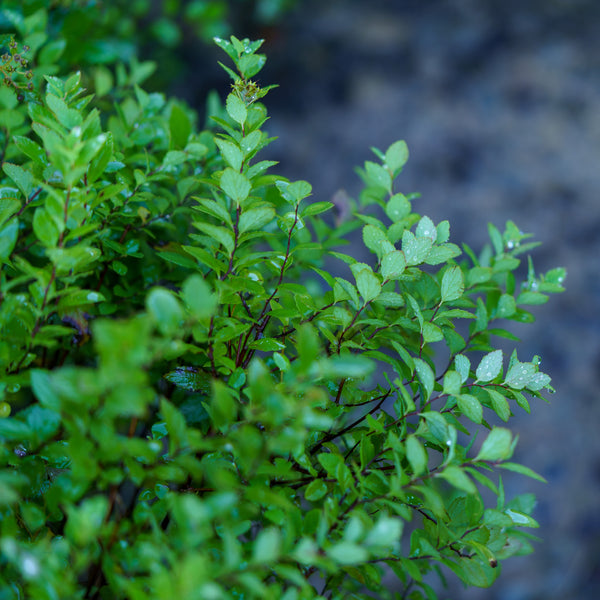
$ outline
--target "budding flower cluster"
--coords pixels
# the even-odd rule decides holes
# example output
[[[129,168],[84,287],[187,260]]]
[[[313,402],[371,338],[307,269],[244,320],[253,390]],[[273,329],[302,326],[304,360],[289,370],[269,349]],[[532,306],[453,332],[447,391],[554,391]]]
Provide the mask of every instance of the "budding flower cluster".
[[[12,38],[9,43],[9,52],[5,52],[1,57],[0,72],[3,77],[3,83],[7,86],[19,91],[27,90],[30,91],[34,89],[33,82],[33,72],[28,68],[29,64],[29,60],[23,55],[31,49],[28,45],[24,45],[19,53],[18,48],[18,43]],[[20,84],[17,80],[19,76],[23,77],[29,82]],[[17,97],[20,102],[24,99],[24,95],[20,92]]]

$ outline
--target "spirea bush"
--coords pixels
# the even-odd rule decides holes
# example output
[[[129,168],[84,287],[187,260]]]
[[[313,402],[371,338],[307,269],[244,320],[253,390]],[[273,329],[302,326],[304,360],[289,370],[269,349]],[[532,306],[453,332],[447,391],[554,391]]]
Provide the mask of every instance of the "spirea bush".
[[[9,40],[1,68],[6,83],[0,91],[0,372],[0,598],[81,599],[291,600],[366,598],[436,598],[428,572],[460,578],[467,586],[491,586],[505,559],[531,551],[533,496],[505,497],[501,474],[542,478],[527,467],[511,460],[517,439],[504,423],[552,388],[536,357],[519,357],[495,347],[499,337],[518,342],[503,326],[506,320],[532,322],[528,306],[545,303],[549,293],[562,291],[563,269],[537,275],[530,260],[522,272],[519,259],[536,245],[510,221],[503,232],[489,225],[491,243],[478,252],[452,241],[448,221],[437,223],[415,211],[416,196],[400,193],[396,181],[409,157],[405,142],[397,141],[358,171],[365,185],[358,201],[342,209],[313,195],[309,182],[285,180],[262,152],[273,141],[264,129],[268,116],[263,100],[269,90],[255,81],[266,57],[258,53],[261,41],[216,39],[230,60],[231,93],[210,115],[210,126],[199,132],[196,114],[182,102],[142,90],[134,76],[94,97],[94,79],[83,73],[36,77],[36,49]],[[365,250],[341,253],[350,233],[361,228]]]

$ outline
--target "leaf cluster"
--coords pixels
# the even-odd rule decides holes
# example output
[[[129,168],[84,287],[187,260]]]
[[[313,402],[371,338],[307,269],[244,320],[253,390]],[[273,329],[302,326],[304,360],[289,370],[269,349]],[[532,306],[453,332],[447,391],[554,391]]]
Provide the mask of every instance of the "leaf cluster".
[[[4,143],[0,183],[0,423],[0,583],[9,598],[168,598],[293,600],[323,598],[436,598],[425,576],[444,567],[470,586],[488,586],[498,577],[503,559],[531,551],[532,495],[506,499],[499,468],[540,479],[532,470],[511,460],[517,440],[504,424],[518,407],[530,412],[530,401],[553,389],[536,356],[526,362],[493,346],[496,337],[516,338],[503,327],[506,320],[531,322],[530,308],[563,289],[563,268],[537,276],[530,259],[525,282],[517,283],[520,255],[534,247],[511,221],[502,232],[490,224],[490,244],[478,253],[450,242],[450,226],[414,212],[415,196],[396,192],[396,181],[409,158],[406,144],[399,140],[359,170],[365,187],[348,220],[334,218],[334,203],[312,199],[310,183],[283,179],[260,153],[273,141],[264,129],[269,113],[261,101],[269,90],[251,81],[266,62],[258,42],[233,38],[216,40],[232,61],[232,92],[211,113],[211,126],[198,132],[195,113],[180,101],[144,91],[135,81],[119,86],[111,109],[87,91],[79,71],[63,77],[46,73],[38,95],[21,104],[8,86],[0,92],[0,121]],[[342,251],[349,233],[359,228],[372,260],[362,262]],[[393,571],[402,591],[388,591],[382,577]],[[498,497],[494,506],[483,504],[483,487]]]

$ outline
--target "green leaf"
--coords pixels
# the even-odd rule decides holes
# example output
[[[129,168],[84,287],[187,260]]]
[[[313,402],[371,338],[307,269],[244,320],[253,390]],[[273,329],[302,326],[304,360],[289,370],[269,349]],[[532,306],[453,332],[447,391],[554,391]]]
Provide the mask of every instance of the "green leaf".
[[[93,290],[75,289],[73,292],[65,294],[61,297],[58,306],[59,313],[66,312],[70,309],[88,306],[88,305],[105,301],[104,296],[100,293]]]
[[[359,297],[355,286],[346,280],[340,277],[335,277],[334,294],[334,298],[336,302],[348,299],[352,302],[355,308],[359,308],[360,304]]]
[[[483,357],[478,366],[476,372],[476,380],[480,382],[487,382],[493,380],[501,373],[503,360],[503,355],[502,351],[498,349],[487,354]]]
[[[432,220],[428,216],[424,216],[420,219],[415,231],[416,237],[419,238],[425,237],[430,238],[435,243],[437,236],[437,230]]]
[[[257,563],[270,563],[276,561],[280,555],[282,543],[281,534],[278,529],[271,527],[261,531],[258,535],[253,545],[252,562]]]
[[[304,218],[317,215],[327,211],[334,207],[333,203],[325,201],[312,203],[304,209],[301,214],[301,217]]]
[[[163,376],[166,379],[178,387],[189,391],[200,392],[209,395],[211,388],[210,379],[207,374],[194,367],[179,367]]]
[[[237,144],[233,143],[232,141],[220,138],[216,138],[214,140],[227,164],[237,172],[239,172],[242,166],[244,158],[242,151]]]
[[[196,221],[193,225],[225,247],[229,256],[232,254],[235,247],[235,242],[233,232],[226,228]],[[194,249],[190,247],[184,247],[185,251],[202,260],[198,252],[193,252]],[[200,251],[203,249],[197,249]]]
[[[537,373],[537,366],[531,363],[525,363],[517,362],[510,367],[505,378],[504,384],[514,389],[519,390],[528,386],[534,379]]]
[[[52,248],[57,245],[60,233],[59,229],[55,221],[43,207],[37,207],[34,213],[33,222],[33,230],[37,238],[44,246]]]
[[[367,560],[369,555],[366,549],[357,543],[342,541],[327,549],[327,556],[340,565],[351,565],[363,563]]]
[[[322,466],[330,477],[335,477],[338,466],[342,465],[343,461],[342,457],[338,454],[328,453],[320,453],[317,457],[317,459]]]
[[[324,497],[328,493],[328,489],[327,485],[323,481],[319,479],[315,479],[308,485],[305,491],[305,498],[311,502],[315,502],[319,500]]]
[[[394,280],[400,278],[406,267],[406,260],[402,251],[395,250],[384,255],[381,264],[381,274],[384,280]]]
[[[541,482],[547,483],[546,479],[528,467],[516,463],[508,462],[504,462],[497,465],[498,467],[514,472],[521,474]]]
[[[375,366],[373,362],[364,356],[352,354],[343,354],[333,356],[329,358],[323,358],[317,363],[322,378],[360,378],[365,376],[372,372]]]
[[[538,528],[539,524],[531,516],[526,514],[522,512],[511,509],[507,509],[505,512],[506,515],[510,517],[514,524],[514,525],[522,527]]]
[[[64,100],[52,94],[48,93],[46,96],[46,103],[55,115],[59,122],[68,130],[70,130],[81,125],[83,120],[82,114],[78,110],[70,108]]]
[[[486,387],[485,390],[489,396],[492,404],[492,408],[501,419],[506,422],[510,416],[511,412],[510,407],[508,401],[502,394],[495,390],[489,387]]]
[[[65,537],[73,541],[75,545],[83,547],[94,542],[102,529],[108,508],[108,498],[104,496],[98,495],[93,497],[84,499],[79,505],[69,505],[67,522],[65,528]]]
[[[397,223],[410,214],[412,208],[409,200],[402,194],[394,194],[387,203],[385,209],[386,214],[393,223]]]
[[[493,461],[491,462],[506,460],[512,455],[513,449],[513,443],[511,431],[505,428],[495,427],[488,435],[475,459],[477,461]]]
[[[546,295],[539,292],[529,291],[524,291],[519,294],[515,302],[519,305],[539,305],[544,304],[550,299]]]
[[[394,547],[400,541],[403,527],[403,523],[401,519],[387,516],[383,513],[377,520],[373,528],[371,528],[363,542],[364,545],[373,550],[384,548]]]
[[[428,457],[425,449],[416,436],[411,435],[406,438],[406,450],[407,458],[411,466],[414,475],[418,476],[424,473],[427,469]]]
[[[389,171],[381,165],[378,164],[371,161],[365,161],[365,168],[368,184],[375,187],[380,187],[391,193],[392,183],[392,177]]]
[[[89,185],[95,182],[105,171],[113,156],[113,139],[112,134],[108,133],[104,142],[98,152],[90,162],[87,172],[87,184]]]
[[[504,244],[503,240],[502,235],[498,229],[492,224],[488,222],[488,232],[493,245],[494,250],[497,257],[502,256],[504,251]]]
[[[434,411],[419,413],[426,421],[431,434],[439,441],[443,444],[448,445],[448,442],[452,443],[449,425],[443,415]]]
[[[312,191],[312,187],[308,182],[301,180],[290,183],[282,180],[277,180],[275,183],[283,198],[292,204],[296,206],[300,203],[300,201],[309,196]]]
[[[430,343],[442,341],[444,339],[444,335],[440,327],[435,324],[428,321],[424,321],[422,329],[423,341],[426,343]]]
[[[60,398],[55,392],[52,386],[52,375],[47,371],[40,369],[31,369],[30,376],[31,386],[35,396],[37,398],[41,405],[53,410],[60,410]]]
[[[499,299],[496,311],[496,318],[506,318],[510,317],[514,315],[517,309],[516,303],[514,297],[509,294],[503,294]]]
[[[462,384],[468,379],[470,371],[470,360],[465,355],[457,354],[454,359],[456,371],[458,372],[461,378]]]
[[[405,256],[407,265],[411,266],[423,263],[427,258],[432,248],[433,242],[430,237],[421,237],[417,238],[412,232],[405,230],[402,237],[402,250]]]
[[[480,424],[483,419],[483,410],[480,401],[475,397],[468,394],[461,394],[457,396],[457,405],[461,412],[469,419],[475,423]]]
[[[273,338],[262,338],[251,343],[249,347],[262,351],[279,351],[285,349],[285,344],[280,341]]]
[[[219,202],[210,199],[194,197],[198,204],[194,209],[211,215],[220,220],[224,221],[227,226],[233,231],[233,223],[228,210]]]
[[[189,137],[192,131],[192,124],[186,112],[182,107],[175,103],[171,105],[171,109],[169,117],[169,129],[172,147],[183,149],[186,145]]]
[[[182,250],[189,254],[201,263],[207,266],[211,269],[218,275],[226,271],[227,267],[227,264],[219,260],[213,255],[202,248],[199,248],[191,246],[182,246]]]
[[[484,283],[490,280],[493,273],[491,267],[486,267],[476,266],[468,271],[467,276],[467,284],[469,288],[478,284]]]
[[[477,494],[477,489],[475,485],[464,471],[460,467],[453,465],[449,465],[437,476],[444,479],[457,488],[469,494]]]
[[[174,334],[181,326],[184,317],[182,309],[177,299],[173,293],[166,289],[157,287],[151,289],[146,298],[146,308],[148,312],[153,318],[159,330],[165,335]]]
[[[175,454],[179,448],[187,447],[187,429],[185,419],[181,412],[170,402],[163,398],[160,402],[160,412],[165,420],[169,439],[169,450],[170,454]]]
[[[459,395],[462,384],[464,381],[461,376],[458,372],[453,370],[448,370],[444,376],[443,385],[443,390],[445,394],[452,395]]]
[[[235,93],[230,93],[226,100],[226,108],[227,112],[232,119],[240,125],[243,126],[247,118],[248,112],[245,104]]]
[[[549,388],[551,380],[550,376],[546,374],[541,372],[537,372],[531,378],[527,384],[527,388],[532,391],[539,391],[545,388]]]
[[[275,216],[275,210],[270,206],[253,208],[243,212],[240,217],[238,226],[240,233],[254,230],[261,229],[271,221]]]
[[[35,141],[23,136],[13,136],[13,139],[17,147],[35,163],[39,166],[45,167],[47,165],[48,161],[45,151]],[[5,166],[10,163],[4,163]]]
[[[252,188],[251,184],[247,177],[231,168],[229,167],[221,174],[220,185],[222,190],[238,205],[242,204],[248,197]]]
[[[213,315],[217,305],[217,300],[210,287],[200,275],[191,275],[184,283],[182,287],[182,297],[187,307],[194,316],[199,319],[206,319]]]
[[[449,243],[445,243],[441,245],[434,245],[427,256],[426,264],[431,265],[436,265],[448,262],[449,260],[458,256],[461,254],[460,248],[454,244]]]
[[[91,265],[101,257],[101,253],[100,249],[89,246],[84,243],[77,245],[64,248],[47,248],[46,253],[57,269],[57,274],[61,275],[69,273],[71,275],[83,272],[92,268]]]
[[[394,308],[398,308],[404,306],[405,304],[404,298],[400,294],[393,292],[382,292],[374,301],[386,307]]]
[[[385,254],[394,250],[394,246],[389,241],[385,232],[375,225],[367,224],[363,229],[363,241],[366,247],[377,255],[379,260]]]
[[[381,283],[378,278],[373,272],[370,266],[364,263],[354,263],[350,268],[356,280],[357,288],[359,293],[363,299],[365,304],[375,299],[381,291]]]
[[[25,442],[30,439],[32,432],[31,428],[26,424],[14,418],[11,417],[0,419],[0,440],[4,441]]]
[[[28,198],[33,191],[34,183],[34,178],[32,174],[21,166],[12,163],[4,162],[2,167],[7,176],[14,181],[25,197]]]
[[[457,266],[451,266],[445,270],[442,278],[441,287],[441,298],[442,302],[450,302],[458,299],[464,294],[464,277],[461,268]]]
[[[392,144],[385,153],[385,162],[388,168],[394,173],[401,169],[406,163],[409,157],[409,153],[407,145],[405,141],[401,140]]]
[[[434,387],[435,379],[435,375],[428,363],[419,358],[414,358],[415,370],[420,383],[423,387],[424,393],[423,402],[427,401],[430,397]]]
[[[17,218],[13,218],[8,224],[1,226],[0,233],[0,264],[8,262],[8,260],[17,242],[19,230],[19,221]]]

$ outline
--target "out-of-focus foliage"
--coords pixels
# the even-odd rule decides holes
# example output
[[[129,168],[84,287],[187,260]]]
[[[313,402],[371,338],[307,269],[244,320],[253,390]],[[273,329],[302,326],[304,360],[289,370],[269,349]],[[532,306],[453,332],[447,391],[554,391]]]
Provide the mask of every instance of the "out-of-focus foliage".
[[[296,0],[52,0],[3,0],[0,6],[0,34],[15,34],[37,55],[35,72],[37,77],[78,68],[101,79],[105,90],[112,87],[112,67],[136,69],[141,55],[156,62],[158,68],[154,78],[158,84],[166,85],[190,63],[190,56],[183,58],[179,49],[185,41],[194,46],[198,41],[210,42],[214,36],[229,36],[234,30],[259,28],[278,23],[288,11],[296,5]],[[157,66],[147,63],[146,68],[152,73]]]

